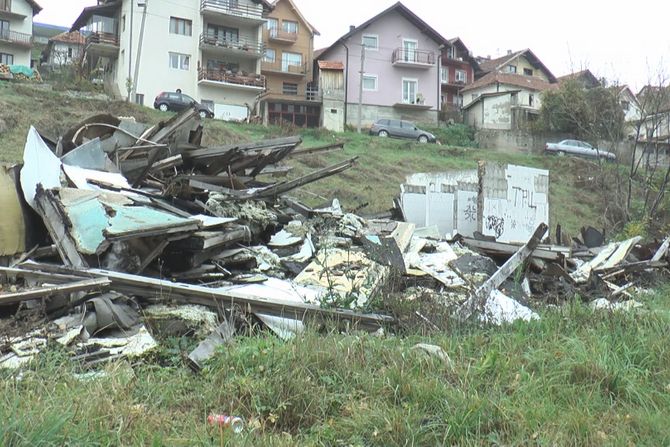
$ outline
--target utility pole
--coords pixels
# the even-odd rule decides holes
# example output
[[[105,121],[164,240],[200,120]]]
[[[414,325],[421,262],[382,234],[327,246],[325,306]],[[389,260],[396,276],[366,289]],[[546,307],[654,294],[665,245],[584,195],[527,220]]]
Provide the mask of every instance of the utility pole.
[[[361,44],[361,56],[360,77],[359,88],[358,107],[357,130],[358,133],[361,133],[362,121],[362,107],[363,85],[363,80],[365,69],[364,71],[365,64],[366,48],[365,44]]]
[[[134,6],[134,1],[129,2],[130,10],[130,17],[129,40],[128,71],[128,75],[127,79],[131,80],[134,85],[134,81],[132,78],[132,60],[133,38],[133,32],[134,24],[133,20]],[[131,91],[134,89],[131,85],[131,89],[127,89],[127,102],[130,102]],[[125,22],[123,25],[125,26]]]
[[[141,24],[137,55],[135,65],[135,71],[134,75],[131,96],[131,98],[134,102],[136,96],[139,73],[141,56],[144,36],[146,18],[149,0],[144,0],[144,7]],[[142,4],[138,1],[138,6]]]

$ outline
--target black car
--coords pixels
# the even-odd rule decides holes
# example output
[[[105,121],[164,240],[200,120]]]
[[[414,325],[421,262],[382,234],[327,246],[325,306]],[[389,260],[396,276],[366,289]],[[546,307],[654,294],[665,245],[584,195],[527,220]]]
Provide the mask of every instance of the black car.
[[[215,113],[207,107],[201,104],[191,97],[185,94],[177,92],[162,92],[154,99],[154,108],[163,111],[163,112],[172,111],[178,112],[183,110],[192,105],[194,105],[199,112],[201,118],[213,118]]]

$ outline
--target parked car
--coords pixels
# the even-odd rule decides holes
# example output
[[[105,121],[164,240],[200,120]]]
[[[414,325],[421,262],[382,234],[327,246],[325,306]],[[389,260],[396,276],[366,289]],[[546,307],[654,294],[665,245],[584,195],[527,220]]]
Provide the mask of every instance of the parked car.
[[[585,142],[577,140],[564,140],[557,143],[547,143],[545,146],[545,152],[554,153],[561,155],[570,154],[594,158],[602,158],[611,160],[615,160],[616,156],[614,153],[601,149],[596,148]]]
[[[420,129],[412,122],[401,120],[385,119],[381,119],[374,123],[369,132],[372,135],[376,135],[380,137],[390,137],[414,139],[422,143],[436,143],[436,136],[427,131]]]
[[[199,103],[191,97],[185,94],[177,92],[162,92],[154,99],[154,108],[164,112],[171,111],[178,112],[183,110],[193,104],[199,112],[201,118],[214,118],[214,113],[208,107]]]

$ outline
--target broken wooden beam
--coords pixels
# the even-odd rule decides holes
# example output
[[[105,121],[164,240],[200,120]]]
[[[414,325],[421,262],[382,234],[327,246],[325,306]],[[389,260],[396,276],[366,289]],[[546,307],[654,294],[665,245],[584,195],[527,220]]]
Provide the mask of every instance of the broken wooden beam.
[[[514,273],[516,269],[524,263],[531,255],[535,249],[540,243],[542,238],[546,233],[548,229],[547,224],[541,223],[526,244],[525,244],[500,267],[492,276],[476,289],[473,295],[462,305],[460,313],[461,319],[468,319],[476,309],[483,309],[486,302],[493,291],[498,289],[507,278]]]
[[[322,153],[340,150],[344,148],[344,142],[337,142],[335,143],[329,144],[321,146],[297,149],[292,152],[288,157],[296,157],[316,154],[317,153]]]
[[[488,255],[512,255],[518,251],[522,244],[505,243],[481,240],[470,238],[463,238],[462,242],[470,248],[484,253]],[[531,257],[554,262],[560,261],[565,258],[570,258],[572,250],[570,247],[547,245],[540,245],[532,252]]]
[[[74,282],[67,284],[38,288],[20,292],[0,294],[0,305],[10,305],[34,299],[47,298],[56,295],[60,295],[81,292],[105,291],[111,284],[110,280],[103,277]]]
[[[670,247],[670,236],[664,240],[664,241],[652,258],[651,261],[655,262],[660,261],[666,256]]]

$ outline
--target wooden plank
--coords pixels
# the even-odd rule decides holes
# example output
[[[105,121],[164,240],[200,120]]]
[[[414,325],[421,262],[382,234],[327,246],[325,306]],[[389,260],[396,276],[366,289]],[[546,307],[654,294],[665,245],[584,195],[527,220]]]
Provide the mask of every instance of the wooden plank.
[[[183,160],[181,154],[176,154],[178,155],[171,156],[154,163],[150,170],[151,173],[161,172],[161,171],[180,166],[183,164]]]
[[[486,281],[482,284],[466,302],[462,305],[460,313],[461,318],[466,319],[470,317],[475,310],[483,308],[491,293],[499,287],[520,266],[528,259],[539,244],[542,238],[548,229],[547,225],[542,222],[537,228],[527,243],[520,247],[518,251],[513,255]]]
[[[668,250],[670,247],[670,236],[668,237],[667,237],[659,248],[654,255],[651,260],[655,262],[660,261],[667,255]]]
[[[329,152],[337,150],[343,150],[345,142],[338,142],[336,143],[330,144],[316,147],[312,147],[299,149],[294,150],[288,157],[296,157],[316,154],[317,153],[322,153]]]
[[[314,304],[304,303],[266,296],[260,296],[233,290],[225,290],[158,279],[98,269],[77,270],[48,264],[27,263],[20,266],[24,269],[49,273],[71,274],[87,277],[109,278],[112,283],[111,288],[117,292],[159,302],[172,302],[199,304],[217,309],[238,306],[250,312],[300,320],[311,319],[322,321],[347,321],[362,329],[374,331],[383,326],[395,323],[395,319],[391,316],[380,314],[367,314],[345,309],[328,309]]]
[[[101,291],[106,289],[111,285],[111,281],[103,277],[92,279],[74,282],[68,284],[46,287],[20,292],[4,294],[0,294],[0,305],[10,305],[34,299],[50,297],[56,295],[60,295],[81,292]]]
[[[474,249],[478,249],[487,253],[498,254],[502,255],[507,254],[511,255],[517,252],[522,245],[480,240],[469,238],[463,238],[463,243]],[[531,257],[538,258],[548,261],[560,261],[565,257],[570,258],[572,251],[570,247],[541,245],[533,251]]]
[[[88,268],[88,263],[78,251],[76,243],[68,231],[66,225],[70,223],[66,215],[58,206],[58,201],[54,196],[53,192],[43,190],[39,184],[35,198],[36,209],[43,221],[64,263],[75,268]]]

